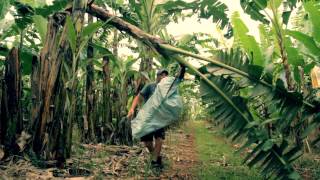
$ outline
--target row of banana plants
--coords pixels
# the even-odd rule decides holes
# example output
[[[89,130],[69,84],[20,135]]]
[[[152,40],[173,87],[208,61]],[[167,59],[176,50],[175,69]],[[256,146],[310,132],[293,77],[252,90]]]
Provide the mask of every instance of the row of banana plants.
[[[56,0],[50,5],[35,2],[6,0],[1,3],[2,12],[1,19],[7,13],[12,14],[14,18],[13,23],[3,28],[1,32],[1,39],[5,42],[1,44],[1,55],[6,56],[6,61],[1,61],[1,125],[0,130],[1,152],[5,151],[5,156],[15,153],[22,153],[26,152],[30,155],[45,160],[57,160],[58,165],[71,155],[73,128],[81,129],[79,138],[82,143],[96,143],[100,142],[116,144],[132,144],[129,126],[129,122],[123,120],[127,113],[127,107],[134,96],[148,81],[152,81],[154,73],[153,66],[165,65],[165,67],[174,62],[161,58],[150,46],[145,46],[137,41],[137,48],[130,37],[120,32],[110,24],[112,18],[104,22],[98,21],[90,13],[86,19],[86,10],[93,1],[64,1]],[[140,17],[134,21],[151,34],[159,33],[161,29],[153,20],[143,18],[145,14],[156,19],[164,13],[156,3],[130,1],[131,5],[120,1],[96,1],[98,5],[104,8],[111,7],[116,13],[118,8],[125,9],[120,13],[131,12],[127,18]],[[139,53],[138,57],[128,56],[119,56],[118,49],[125,45],[133,51]],[[13,49],[9,50],[6,45],[6,41],[14,36]],[[140,60],[139,72],[132,67]],[[166,26],[170,21],[159,22],[159,26]],[[154,63],[155,56],[159,58],[159,62]],[[123,38],[130,43],[122,44]],[[175,12],[164,14],[169,17]],[[153,29],[148,28],[153,25]]]
[[[92,15],[85,19],[85,10],[89,1],[54,1],[52,5],[15,1],[5,1],[2,5],[15,8],[16,11],[11,12],[15,18],[13,24],[1,33],[1,37],[5,42],[8,37],[16,37],[13,46],[17,47],[10,50],[6,47],[5,43],[1,44],[1,55],[7,56],[6,61],[1,61],[1,123],[1,152],[5,151],[5,156],[15,153],[27,152],[31,155],[44,160],[57,160],[57,163],[63,163],[71,154],[73,128],[81,129],[79,138],[82,143],[95,143],[102,142],[116,144],[131,144],[130,131],[123,132],[123,125],[127,128],[128,123],[123,124],[121,120],[126,115],[128,99],[134,95],[136,87],[135,81],[141,74],[132,68],[137,59],[130,56],[120,57],[115,53],[121,39],[117,38],[110,42],[103,41],[104,38],[113,36],[112,27],[106,23],[94,22]]]

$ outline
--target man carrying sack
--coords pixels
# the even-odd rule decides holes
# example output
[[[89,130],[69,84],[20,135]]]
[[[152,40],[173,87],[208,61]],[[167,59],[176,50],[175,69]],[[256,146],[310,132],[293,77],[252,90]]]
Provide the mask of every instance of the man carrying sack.
[[[161,153],[162,145],[165,138],[165,127],[173,123],[177,120],[180,113],[180,109],[182,109],[182,102],[179,95],[177,90],[177,86],[183,79],[185,72],[185,66],[181,65],[180,71],[176,77],[169,77],[168,71],[164,69],[157,71],[157,75],[156,82],[150,83],[144,86],[144,87],[134,99],[131,107],[127,115],[128,119],[132,119],[135,109],[139,103],[144,101],[145,103],[138,113],[135,119],[131,121],[132,133],[134,138],[139,138],[145,145],[150,153],[152,157],[151,165],[155,168],[163,168]],[[155,139],[155,143],[153,143],[153,139]]]

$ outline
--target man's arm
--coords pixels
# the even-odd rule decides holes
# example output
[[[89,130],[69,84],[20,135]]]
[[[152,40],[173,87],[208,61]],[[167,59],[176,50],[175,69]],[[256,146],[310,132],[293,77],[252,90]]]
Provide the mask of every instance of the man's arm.
[[[150,87],[149,84],[145,86],[144,87],[138,94],[134,99],[131,107],[128,113],[127,118],[130,119],[133,117],[135,109],[137,106],[139,104],[144,101],[146,96],[149,92],[150,91]]]
[[[133,117],[135,109],[136,109],[137,105],[141,103],[143,100],[144,99],[142,95],[139,93],[136,97],[135,95],[134,101],[133,99],[132,105],[128,113],[127,118],[130,119]]]

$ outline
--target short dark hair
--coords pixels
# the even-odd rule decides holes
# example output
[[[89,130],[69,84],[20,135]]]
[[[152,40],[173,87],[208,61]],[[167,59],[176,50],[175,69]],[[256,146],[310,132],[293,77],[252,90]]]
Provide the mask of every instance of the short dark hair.
[[[160,74],[165,74],[167,77],[169,74],[169,72],[165,69],[161,69],[157,71],[157,76],[162,75]]]

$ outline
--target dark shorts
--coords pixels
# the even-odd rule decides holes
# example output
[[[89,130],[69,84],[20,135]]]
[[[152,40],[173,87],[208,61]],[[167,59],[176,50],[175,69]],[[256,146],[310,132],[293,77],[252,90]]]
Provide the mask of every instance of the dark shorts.
[[[165,129],[163,128],[161,129],[160,129],[144,136],[142,138],[141,136],[141,141],[145,142],[148,141],[153,141],[153,138],[158,139],[156,138],[160,138],[164,140],[165,138]]]

